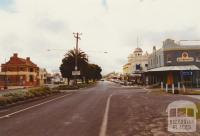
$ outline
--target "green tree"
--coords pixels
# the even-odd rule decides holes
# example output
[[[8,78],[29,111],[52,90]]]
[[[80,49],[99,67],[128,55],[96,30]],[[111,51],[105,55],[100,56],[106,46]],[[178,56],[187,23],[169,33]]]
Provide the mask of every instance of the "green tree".
[[[88,83],[88,80],[94,80],[92,81],[98,80],[102,78],[101,71],[102,71],[101,67],[95,64],[89,64],[88,67],[86,75],[86,79]]]

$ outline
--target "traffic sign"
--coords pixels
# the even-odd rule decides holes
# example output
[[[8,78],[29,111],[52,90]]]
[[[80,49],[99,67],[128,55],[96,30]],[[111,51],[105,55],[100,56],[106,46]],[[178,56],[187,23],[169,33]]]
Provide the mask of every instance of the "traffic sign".
[[[80,75],[80,71],[72,71],[72,75],[77,76],[75,75]]]

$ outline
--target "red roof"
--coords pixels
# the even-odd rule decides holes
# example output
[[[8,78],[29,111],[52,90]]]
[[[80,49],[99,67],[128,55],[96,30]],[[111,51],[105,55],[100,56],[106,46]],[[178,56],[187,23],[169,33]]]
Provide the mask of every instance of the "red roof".
[[[27,59],[19,58],[17,54],[15,53],[10,59],[9,61],[4,64],[9,65],[24,65],[34,67],[39,67],[31,61],[29,57],[25,58]]]

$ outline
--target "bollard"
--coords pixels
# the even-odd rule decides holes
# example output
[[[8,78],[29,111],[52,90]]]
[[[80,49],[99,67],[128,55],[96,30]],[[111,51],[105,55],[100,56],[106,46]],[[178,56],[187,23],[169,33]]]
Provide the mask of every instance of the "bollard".
[[[164,89],[163,84],[163,82],[161,82],[161,90],[163,90]]]
[[[175,91],[174,84],[172,84],[172,93],[175,94]]]
[[[183,85],[183,89],[184,93],[186,92],[185,85]]]
[[[178,82],[178,89],[180,92],[180,82]]]
[[[168,84],[166,84],[166,91],[168,94]]]

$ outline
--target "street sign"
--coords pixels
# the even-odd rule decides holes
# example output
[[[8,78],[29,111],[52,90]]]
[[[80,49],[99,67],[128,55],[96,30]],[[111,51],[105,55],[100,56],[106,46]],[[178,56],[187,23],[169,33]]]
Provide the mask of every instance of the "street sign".
[[[75,75],[80,75],[80,71],[72,71],[72,75],[77,76]]]

